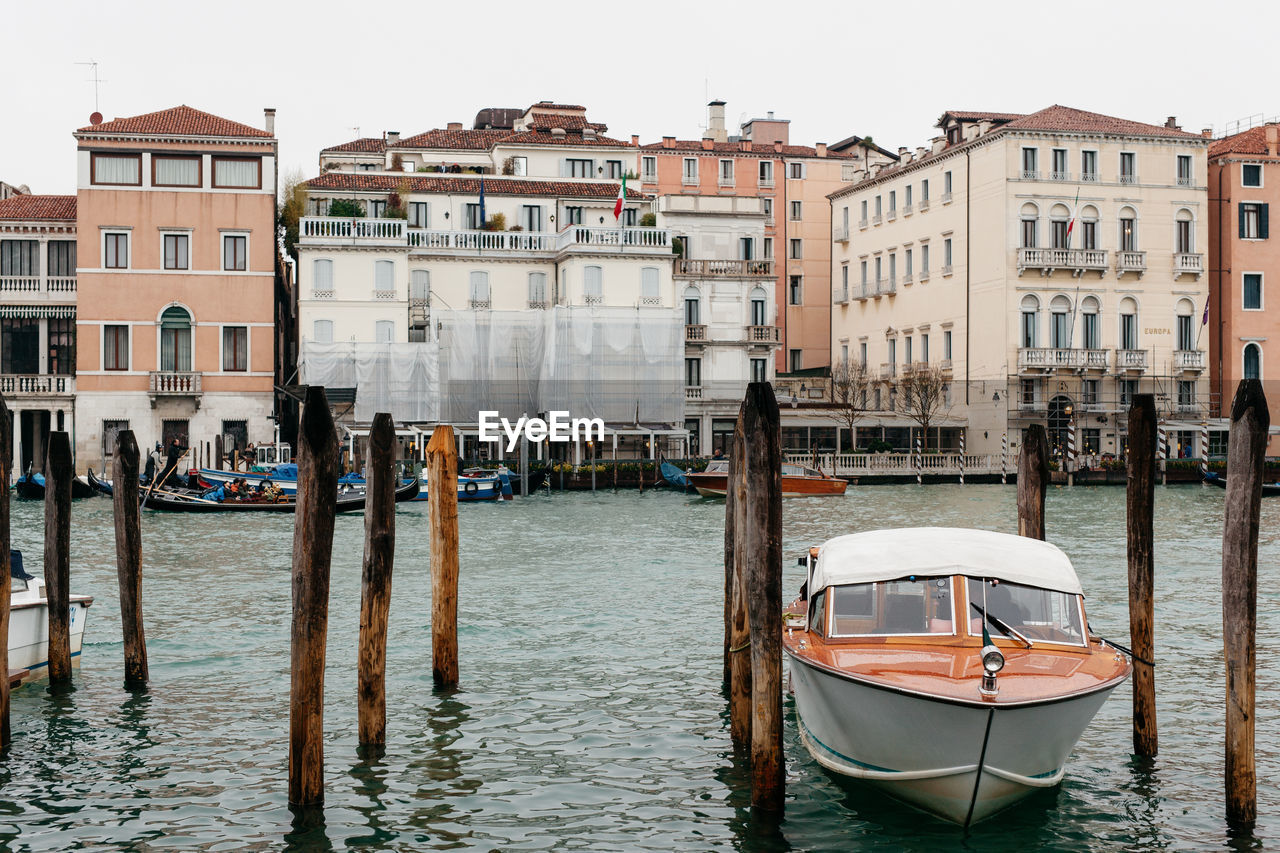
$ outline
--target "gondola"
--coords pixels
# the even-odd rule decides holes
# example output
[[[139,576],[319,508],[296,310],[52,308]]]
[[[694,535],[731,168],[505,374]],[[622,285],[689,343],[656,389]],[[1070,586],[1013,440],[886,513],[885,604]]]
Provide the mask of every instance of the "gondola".
[[[153,490],[148,496],[146,488],[142,487],[139,491],[140,499],[145,501],[143,508],[160,512],[204,513],[221,512],[261,512],[294,513],[298,504],[293,496],[281,501],[249,500],[226,498],[219,501],[202,497],[195,493],[182,493],[165,490]],[[340,513],[364,511],[367,496],[362,489],[337,495],[336,511]],[[399,486],[395,492],[395,499],[397,503],[413,500],[419,488],[415,481]]]
[[[21,499],[30,500],[43,500],[45,495],[45,481],[42,474],[30,472],[18,478],[14,485],[17,496]],[[72,499],[79,499],[96,496],[96,492],[86,480],[77,477],[72,479],[71,492]]]
[[[1216,473],[1211,472],[1204,475],[1203,479],[1205,483],[1225,489],[1227,481],[1226,478]],[[1280,482],[1274,483],[1263,483],[1261,489],[1262,496],[1280,496]]]

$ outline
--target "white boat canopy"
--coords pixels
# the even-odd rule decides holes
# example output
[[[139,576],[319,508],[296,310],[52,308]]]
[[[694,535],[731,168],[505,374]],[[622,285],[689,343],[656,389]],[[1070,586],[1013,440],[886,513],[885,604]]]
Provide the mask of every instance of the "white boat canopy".
[[[1004,533],[964,528],[923,527],[876,530],[832,538],[821,546],[810,586],[811,594],[830,586],[895,580],[914,575],[930,576],[955,574],[989,578],[1072,594],[1083,594],[1080,583],[1068,557],[1056,546],[1042,541]]]

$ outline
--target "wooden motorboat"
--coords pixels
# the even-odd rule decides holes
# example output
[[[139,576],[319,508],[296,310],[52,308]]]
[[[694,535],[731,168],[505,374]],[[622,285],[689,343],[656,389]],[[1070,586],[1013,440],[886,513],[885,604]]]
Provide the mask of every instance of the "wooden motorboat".
[[[1213,485],[1225,489],[1227,481],[1225,477],[1213,472],[1204,475],[1203,479],[1206,484]],[[1273,483],[1263,483],[1261,489],[1262,496],[1280,496],[1280,482]]]
[[[11,609],[8,642],[8,661],[11,682],[15,680],[28,681],[47,676],[48,656],[48,600],[44,581],[24,571],[21,551],[11,550]],[[79,664],[88,610],[93,601],[91,596],[70,594],[70,649],[73,666]]]
[[[830,476],[817,469],[785,462],[782,466],[782,497],[844,495],[848,481]],[[712,460],[703,472],[689,472],[684,476],[702,497],[722,497],[726,494],[729,460]]]
[[[841,535],[810,551],[805,594],[787,610],[784,635],[802,742],[818,763],[832,771],[874,784],[900,800],[964,826],[983,820],[1036,790],[1060,783],[1069,753],[1104,701],[1132,670],[1127,656],[1089,632],[1081,587],[1068,557],[1052,544],[1013,535],[967,529],[913,528]]]

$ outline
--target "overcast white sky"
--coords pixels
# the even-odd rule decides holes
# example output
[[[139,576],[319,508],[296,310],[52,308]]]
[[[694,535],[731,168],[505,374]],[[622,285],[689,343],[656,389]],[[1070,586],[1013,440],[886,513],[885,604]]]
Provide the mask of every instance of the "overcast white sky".
[[[485,3],[357,2],[178,2],[2,0],[4,45],[0,52],[0,179],[42,193],[75,193],[73,129],[87,124],[95,103],[89,69],[74,63],[96,58],[101,67],[100,110],[109,119],[185,104],[260,127],[263,107],[276,106],[283,169],[315,173],[319,149],[360,135],[376,136],[389,129],[408,135],[458,120],[469,126],[482,106],[524,107],[543,99],[582,104],[618,138],[697,137],[704,122],[706,97],[725,99],[731,133],[742,117],[763,116],[768,109],[791,121],[791,141],[802,145],[870,133],[883,148],[925,144],[945,108],[1028,112],[1055,102],[1156,124],[1173,114],[1187,131],[1280,110],[1274,47],[1280,7],[1273,3],[1215,5],[1183,2],[960,3],[919,0],[909,3],[612,3],[491,0]]]

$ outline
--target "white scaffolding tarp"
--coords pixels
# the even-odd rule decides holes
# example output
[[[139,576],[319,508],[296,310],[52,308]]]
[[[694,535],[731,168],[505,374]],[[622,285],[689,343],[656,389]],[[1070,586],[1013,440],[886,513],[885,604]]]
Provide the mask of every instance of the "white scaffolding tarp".
[[[303,345],[299,366],[302,383],[309,385],[356,389],[354,416],[357,422],[369,422],[377,412],[390,412],[397,422],[430,421],[437,420],[439,411],[439,369],[438,346],[434,343],[362,343],[358,342],[324,343],[307,342]]]

